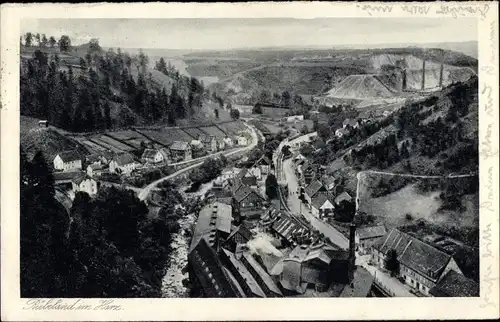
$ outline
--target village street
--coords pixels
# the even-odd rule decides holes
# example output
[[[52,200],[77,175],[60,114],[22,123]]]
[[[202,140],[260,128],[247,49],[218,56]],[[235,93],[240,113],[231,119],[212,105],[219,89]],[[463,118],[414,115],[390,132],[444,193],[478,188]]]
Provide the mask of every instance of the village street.
[[[331,226],[312,215],[309,209],[302,202],[299,198],[299,193],[297,193],[299,187],[297,178],[291,165],[292,159],[283,160],[283,170],[289,193],[288,200],[288,205],[292,213],[296,215],[301,214],[310,222],[312,226],[328,238],[336,245],[344,249],[348,249],[349,245],[348,239],[337,230]]]
[[[410,287],[402,283],[396,278],[392,277],[388,274],[384,272],[379,268],[373,265],[368,264],[371,255],[356,255],[356,265],[361,266],[368,270],[375,279],[375,283],[388,292],[392,294],[391,297],[415,297],[416,295],[410,292]]]

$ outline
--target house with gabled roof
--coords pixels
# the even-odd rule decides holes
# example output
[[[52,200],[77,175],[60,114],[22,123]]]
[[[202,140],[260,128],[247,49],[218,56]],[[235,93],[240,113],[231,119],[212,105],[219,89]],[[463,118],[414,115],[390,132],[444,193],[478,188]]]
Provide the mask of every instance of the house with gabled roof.
[[[186,161],[192,159],[192,150],[190,145],[188,142],[180,141],[174,141],[170,146],[169,148],[171,156],[171,157],[174,161],[175,162]]]
[[[385,268],[388,258],[389,252],[395,251],[400,267],[399,274],[406,284],[425,295],[430,295],[430,290],[436,286],[441,279],[451,270],[457,273],[463,274],[452,256],[412,236],[397,229],[393,228],[392,230],[372,246],[372,259],[375,264],[381,267]]]
[[[273,165],[272,161],[264,154],[263,154],[261,158],[260,158],[255,162],[254,167],[259,167],[261,175],[266,176],[271,172],[271,169]]]
[[[61,171],[65,171],[69,172],[83,169],[82,168],[82,156],[75,150],[61,152],[56,155],[53,160],[54,169]]]
[[[346,201],[351,202],[352,200],[352,198],[347,192],[343,192],[336,197],[335,196],[335,200],[334,200],[336,205],[340,205],[340,204],[342,201]]]
[[[311,212],[315,217],[319,218],[323,218],[329,216],[333,216],[334,209],[334,205],[333,196],[329,192],[323,193],[319,192],[313,197],[311,201]]]
[[[250,187],[245,185],[241,185],[235,192],[233,195],[233,205],[238,213],[240,218],[246,218],[250,219],[255,218],[259,218],[261,213],[263,212],[263,208],[265,200],[256,190]]]
[[[444,276],[429,292],[431,296],[438,297],[480,297],[480,288],[478,283],[453,270],[449,270]]]
[[[98,189],[96,180],[95,180],[86,174],[85,173],[81,173],[81,174],[74,177],[73,176],[72,183],[72,188],[75,193],[78,192],[85,192],[91,196],[95,195],[96,194]]]
[[[311,204],[312,202],[312,198],[318,194],[319,193],[327,193],[328,191],[321,181],[317,180],[313,180],[307,187],[306,185],[304,196],[308,203]]]
[[[145,149],[141,157],[141,160],[145,163],[149,163],[154,164],[163,162],[164,160],[163,154],[158,150],[154,149]]]
[[[137,168],[140,164],[134,160],[133,156],[127,153],[121,153],[123,154],[118,154],[114,156],[109,165],[109,169],[111,173],[114,173],[127,175]]]
[[[211,135],[199,135],[198,139],[203,145],[204,146],[206,151],[210,153],[216,152],[217,150],[217,141],[215,136]]]
[[[103,164],[97,163],[92,163],[87,166],[86,171],[87,175],[90,177],[100,176],[108,167],[108,166]]]

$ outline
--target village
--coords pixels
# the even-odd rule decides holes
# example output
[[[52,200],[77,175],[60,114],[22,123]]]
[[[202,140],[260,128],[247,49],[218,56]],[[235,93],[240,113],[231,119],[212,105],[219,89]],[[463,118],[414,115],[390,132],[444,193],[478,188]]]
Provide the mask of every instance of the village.
[[[263,154],[250,168],[225,170],[216,180],[208,196],[208,203],[199,213],[188,252],[187,277],[184,282],[193,297],[379,297],[472,296],[478,293],[478,284],[465,277],[452,256],[396,228],[387,229],[384,225],[362,225],[357,228],[354,221],[339,228],[329,224],[331,218],[340,213],[355,212],[355,200],[339,183],[339,179],[325,173],[323,168],[312,163],[299,152],[300,147],[316,139],[317,133],[313,132],[284,140],[271,159]],[[346,120],[338,132],[348,133],[362,122]],[[268,198],[269,182],[276,182],[277,199]],[[268,176],[273,176],[279,180],[267,180]]]
[[[209,157],[237,150],[248,146],[252,140],[251,131],[246,127],[242,125],[238,128],[226,133],[219,130],[222,134],[211,135],[194,128],[185,129],[186,133],[192,133],[185,141],[178,140],[172,141],[167,132],[163,136],[161,131],[157,133],[156,140],[144,136],[142,141],[138,142],[137,149],[133,149],[129,146],[123,150],[115,148],[125,145],[115,138],[116,146],[113,145],[111,137],[107,137],[106,144],[102,141],[105,136],[100,135],[101,141],[95,138],[85,138],[84,144],[91,143],[94,148],[89,150],[93,153],[84,155],[76,150],[59,151],[53,158],[54,179],[57,190],[64,193],[72,199],[77,191],[85,192],[92,196],[96,195],[101,184],[114,185],[129,182],[134,182],[134,178],[141,178],[147,173],[155,169],[168,169],[172,172],[201,161]],[[40,120],[39,125],[42,129],[48,126],[46,120]],[[124,184],[130,188],[142,188],[129,184]],[[114,132],[114,136],[119,136],[123,133]]]

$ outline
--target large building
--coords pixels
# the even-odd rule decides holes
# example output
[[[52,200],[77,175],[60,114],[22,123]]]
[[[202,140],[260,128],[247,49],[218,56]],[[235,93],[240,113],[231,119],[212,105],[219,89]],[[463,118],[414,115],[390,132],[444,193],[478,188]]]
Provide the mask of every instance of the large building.
[[[231,234],[232,210],[232,206],[218,202],[214,202],[204,207],[200,210],[196,224],[194,228],[190,249],[190,251],[194,249],[201,239],[205,239],[210,247],[212,247],[217,250],[222,242]]]
[[[65,151],[57,154],[53,161],[54,169],[69,172],[83,169],[82,168],[82,157],[77,151],[73,150],[71,151]]]
[[[436,286],[443,276],[445,276],[451,269],[457,273],[463,274],[452,256],[443,252],[432,246],[427,244],[422,241],[396,229],[392,229],[389,233],[372,246],[372,260],[379,266],[385,268],[390,254],[395,254],[400,265],[399,272],[399,276],[410,286],[424,295],[430,295],[430,290]]]
[[[110,161],[109,166],[109,171],[112,173],[123,174],[127,175],[129,174],[139,166],[139,163],[135,162],[133,157],[129,154],[125,153],[117,155]]]

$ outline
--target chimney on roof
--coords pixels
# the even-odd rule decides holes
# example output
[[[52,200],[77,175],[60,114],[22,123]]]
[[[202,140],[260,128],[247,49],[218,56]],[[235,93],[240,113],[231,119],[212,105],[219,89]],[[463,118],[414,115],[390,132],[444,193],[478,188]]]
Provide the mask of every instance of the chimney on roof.
[[[355,265],[355,247],[356,249],[355,241],[355,237],[356,225],[352,222],[349,227],[349,261],[348,266],[349,264],[349,270],[348,274],[349,278],[349,282],[352,282],[354,273]]]

